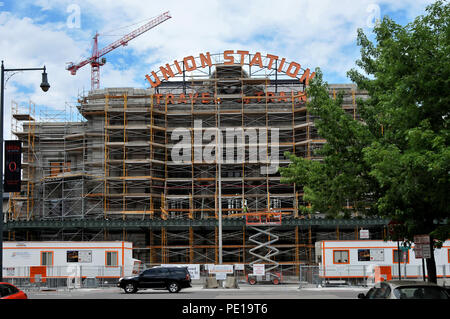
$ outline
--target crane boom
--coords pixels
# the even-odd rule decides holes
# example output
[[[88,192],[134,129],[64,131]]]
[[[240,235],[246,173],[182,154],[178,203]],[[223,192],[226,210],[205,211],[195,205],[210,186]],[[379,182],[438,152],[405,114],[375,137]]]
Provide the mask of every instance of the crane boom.
[[[98,58],[121,46],[125,46],[131,40],[151,29],[171,18],[169,11],[166,12],[151,20],[149,22],[137,29],[124,36],[120,39],[116,41],[104,48],[98,51]]]
[[[70,71],[72,75],[75,75],[78,69],[88,64],[91,64],[91,89],[99,88],[100,81],[99,76],[99,68],[106,63],[106,59],[99,60],[99,58],[103,56],[117,48],[121,46],[126,46],[129,41],[133,39],[171,18],[169,11],[167,11],[151,20],[142,26],[119,39],[100,50],[98,50],[98,33],[95,34],[94,39],[94,43],[91,57],[82,61],[77,64],[71,63],[65,68]]]

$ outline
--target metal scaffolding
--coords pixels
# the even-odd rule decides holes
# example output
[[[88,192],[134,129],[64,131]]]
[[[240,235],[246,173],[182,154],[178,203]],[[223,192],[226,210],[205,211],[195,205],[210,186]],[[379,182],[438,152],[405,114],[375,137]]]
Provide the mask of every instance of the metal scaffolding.
[[[105,239],[126,239],[134,242],[135,255],[150,263],[218,263],[218,208],[220,203],[224,221],[230,221],[223,235],[223,255],[225,263],[252,263],[260,258],[253,253],[260,244],[252,241],[261,231],[246,226],[244,213],[279,212],[288,223],[277,228],[270,236],[279,240],[272,243],[269,260],[276,265],[310,263],[314,261],[313,250],[317,230],[310,226],[300,226],[301,220],[311,218],[300,213],[299,206],[304,204],[302,186],[282,184],[279,172],[270,170],[276,158],[280,166],[290,164],[284,153],[288,151],[298,156],[320,160],[315,151],[326,142],[318,136],[313,120],[306,107],[305,85],[297,80],[287,79],[277,72],[263,73],[247,63],[240,65],[225,65],[219,61],[206,71],[189,74],[183,72],[176,81],[167,81],[155,89],[111,88],[92,91],[78,100],[76,121],[51,114],[42,114],[38,122],[34,118],[34,104],[30,103],[28,112],[20,112],[16,103],[12,115],[16,122],[12,131],[24,145],[24,183],[21,194],[11,194],[8,221],[106,221],[133,223],[135,228],[99,226],[94,229],[60,229],[56,232],[50,228],[41,227],[33,236],[42,239],[62,238]],[[344,109],[357,119],[355,96],[365,97],[365,93],[350,85],[332,85],[330,95],[335,95],[337,90],[344,93]],[[222,148],[222,163],[217,157],[217,127],[228,142],[228,131],[234,148]],[[182,149],[182,162],[173,159],[176,148]],[[358,229],[352,226],[344,231],[353,235]],[[182,141],[176,139],[185,131],[188,138]],[[219,180],[221,180],[221,193],[219,197]]]

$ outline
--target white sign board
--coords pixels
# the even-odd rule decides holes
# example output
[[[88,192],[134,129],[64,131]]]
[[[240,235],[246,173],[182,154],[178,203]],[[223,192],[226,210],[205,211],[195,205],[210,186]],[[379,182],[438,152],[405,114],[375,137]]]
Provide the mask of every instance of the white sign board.
[[[208,268],[209,273],[213,274],[222,273],[228,273],[233,274],[233,265],[209,265]]]
[[[199,280],[200,278],[200,265],[198,264],[179,264],[173,265],[175,264],[163,264],[160,266],[165,267],[187,267],[192,280]]]
[[[384,249],[370,249],[370,260],[373,261],[384,261]]]
[[[82,263],[92,263],[92,251],[88,250],[84,251],[85,250],[80,250],[78,253],[78,261]]]
[[[360,239],[368,239],[370,238],[369,231],[370,230],[366,230],[362,229],[360,231]]]
[[[244,270],[244,264],[235,264],[234,267],[235,270]]]
[[[204,264],[204,270],[208,270],[209,272],[209,269],[213,269],[214,265],[215,264]]]
[[[226,280],[227,274],[228,273],[222,273],[220,272],[215,274],[216,280]]]
[[[414,250],[415,254],[415,258],[419,259],[422,258],[431,258],[431,254],[430,239],[429,235],[417,235],[415,236],[414,237],[414,243],[415,245]]]
[[[417,259],[424,258],[431,258],[431,252],[430,245],[421,245],[419,244],[414,247],[415,258]]]
[[[265,274],[265,264],[254,264],[253,267],[253,275],[258,276],[264,276]]]

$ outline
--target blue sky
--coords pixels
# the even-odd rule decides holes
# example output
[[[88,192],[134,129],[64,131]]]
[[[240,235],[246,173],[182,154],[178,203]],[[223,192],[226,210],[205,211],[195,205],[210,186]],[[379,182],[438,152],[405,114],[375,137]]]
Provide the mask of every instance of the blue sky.
[[[160,66],[189,55],[197,56],[202,52],[221,53],[225,50],[245,50],[277,55],[310,68],[320,67],[328,83],[349,83],[346,73],[354,64],[359,55],[359,49],[356,44],[356,30],[361,27],[369,36],[375,19],[387,15],[398,23],[405,24],[425,11],[426,6],[433,1],[421,0],[375,0],[311,1],[292,0],[262,1],[177,0],[157,1],[152,0],[106,1],[25,0],[21,1],[0,1],[0,54],[6,68],[40,67],[46,64],[51,88],[45,95],[39,88],[41,72],[27,72],[16,74],[8,81],[5,96],[5,121],[10,118],[10,106],[13,99],[26,108],[30,99],[36,103],[36,109],[51,108],[64,111],[68,105],[75,105],[77,96],[90,88],[90,65],[85,66],[73,77],[65,68],[67,62],[78,62],[89,56],[92,46],[92,38],[97,30],[100,34],[100,49],[141,25],[147,20],[169,10],[173,18],[129,42],[129,46],[119,48],[105,56],[108,62],[101,70],[101,87],[148,87],[144,76]],[[5,122],[5,134],[8,136],[10,126]]]

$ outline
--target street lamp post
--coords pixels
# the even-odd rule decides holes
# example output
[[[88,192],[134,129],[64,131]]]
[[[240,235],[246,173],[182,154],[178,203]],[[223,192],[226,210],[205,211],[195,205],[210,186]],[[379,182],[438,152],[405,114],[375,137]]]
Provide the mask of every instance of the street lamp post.
[[[14,68],[10,69],[4,68],[4,64],[2,59],[1,64],[1,94],[0,117],[0,176],[2,183],[0,190],[1,207],[0,212],[0,282],[3,281],[3,227],[4,223],[3,208],[3,151],[3,131],[4,121],[3,117],[4,113],[4,76],[5,72],[26,71],[34,71],[39,70],[43,71],[42,76],[42,81],[40,86],[43,91],[47,92],[50,87],[47,77],[46,69],[45,65],[43,68]]]
[[[218,242],[219,264],[223,264],[223,240],[222,235],[223,237],[222,212],[222,192],[221,167],[223,155],[222,154],[222,137],[220,121],[220,98],[217,102],[218,108],[218,122],[217,126],[218,131],[217,138],[218,143],[217,148],[217,152],[216,152],[218,160]]]

